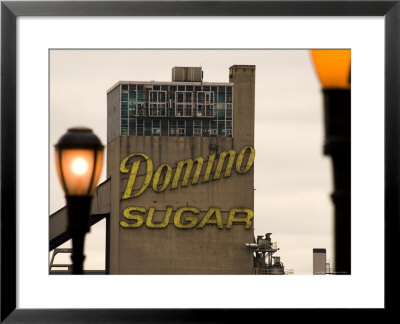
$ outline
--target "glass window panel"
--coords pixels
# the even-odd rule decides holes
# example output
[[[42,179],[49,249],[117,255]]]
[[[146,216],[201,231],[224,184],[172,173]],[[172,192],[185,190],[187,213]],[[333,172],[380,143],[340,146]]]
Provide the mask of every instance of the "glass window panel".
[[[186,86],[186,90],[189,91],[193,91],[193,86]]]
[[[145,120],[144,127],[144,136],[151,136],[152,133],[152,129],[151,120]]]
[[[161,85],[161,90],[166,91],[168,90],[168,86],[166,85]]]
[[[185,86],[178,86],[178,91],[185,91]]]
[[[126,84],[122,84],[122,90],[128,90],[128,85]]]
[[[129,135],[136,135],[136,119],[130,119],[129,122]]]
[[[183,93],[178,92],[177,95],[177,101],[179,102],[183,102],[183,97],[184,97]]]
[[[218,119],[225,119],[225,109],[218,109],[217,112]]]
[[[218,135],[223,136],[225,135],[225,122],[218,122]]]
[[[136,114],[136,107],[135,106],[133,107],[129,107],[129,116],[135,116]]]
[[[217,98],[217,102],[220,103],[224,103],[225,101],[225,93],[218,92]]]
[[[159,95],[159,102],[165,102],[166,100],[166,93],[164,92],[160,92]]]
[[[191,136],[189,137],[193,136],[193,127],[189,127],[187,124],[186,129],[186,136]]]
[[[123,102],[121,105],[121,116],[122,118],[126,117],[124,118],[128,117],[128,104],[127,102]]]
[[[131,91],[135,91],[136,89],[136,85],[135,84],[131,84],[130,86],[129,84],[129,90]]]
[[[121,101],[128,101],[128,93],[121,93]]]
[[[192,92],[186,92],[185,95],[185,101],[188,102],[192,102],[192,97],[193,99]]]
[[[171,85],[170,87],[169,85],[169,89],[172,91],[176,91],[177,87],[175,85]]]
[[[129,100],[136,100],[136,91],[129,91]]]
[[[168,136],[168,120],[162,120],[161,123],[161,136]]]
[[[201,128],[194,128],[193,132],[193,136],[200,137],[202,135],[202,131]]]
[[[202,123],[202,136],[205,137],[209,137],[209,121],[203,120]]]
[[[160,90],[160,85],[153,85],[153,90]]]

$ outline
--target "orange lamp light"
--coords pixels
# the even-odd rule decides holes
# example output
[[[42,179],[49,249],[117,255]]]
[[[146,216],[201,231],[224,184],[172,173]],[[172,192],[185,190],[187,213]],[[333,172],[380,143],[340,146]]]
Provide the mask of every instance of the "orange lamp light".
[[[94,192],[101,173],[103,162],[103,146],[97,136],[93,134],[91,130],[87,128],[78,127],[76,128],[70,128],[66,134],[60,138],[59,142],[55,145],[56,151],[56,164],[58,176],[64,190],[66,196],[92,196]]]
[[[351,85],[351,50],[339,49],[318,49],[314,50],[311,50],[311,54],[317,74],[320,80],[323,89],[350,89]]]

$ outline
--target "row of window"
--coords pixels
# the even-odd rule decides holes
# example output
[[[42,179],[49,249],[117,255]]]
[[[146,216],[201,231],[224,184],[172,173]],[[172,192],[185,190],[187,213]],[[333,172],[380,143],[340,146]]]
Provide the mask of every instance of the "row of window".
[[[232,93],[232,86],[224,86],[220,85],[216,86],[204,85],[171,85],[141,84],[122,84],[121,87],[122,92],[127,91],[134,91],[155,90],[160,91],[158,90],[167,91],[193,91],[197,92],[199,91],[228,92]]]
[[[225,121],[191,120],[146,120],[135,118],[130,119],[121,119],[121,135],[150,136],[180,136],[219,137],[232,137],[232,121]]]
[[[190,104],[175,104],[171,105],[159,103],[149,103],[141,104],[122,102],[121,105],[121,118],[127,118],[132,116],[155,117],[208,117],[218,119],[232,119],[232,104],[218,104],[214,105],[210,104],[198,104],[194,105]]]
[[[217,92],[207,91],[191,92],[169,91],[154,91],[151,90],[147,91],[137,91],[121,92],[121,101],[142,102],[160,102],[164,103],[177,102],[184,103],[182,102],[191,103],[232,103],[232,92]]]

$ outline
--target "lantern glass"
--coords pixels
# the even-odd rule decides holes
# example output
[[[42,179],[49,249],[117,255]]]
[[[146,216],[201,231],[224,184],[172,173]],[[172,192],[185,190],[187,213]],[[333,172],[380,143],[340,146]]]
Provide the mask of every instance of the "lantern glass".
[[[321,50],[311,50],[311,54],[314,64],[317,73],[321,83],[323,89],[350,89],[351,85],[350,75],[351,63],[351,50],[337,50],[339,49],[327,50],[323,49]]]
[[[76,196],[93,195],[100,176],[103,163],[103,150],[93,149],[64,149],[58,148],[56,151],[56,161],[57,171],[60,181],[67,196]]]

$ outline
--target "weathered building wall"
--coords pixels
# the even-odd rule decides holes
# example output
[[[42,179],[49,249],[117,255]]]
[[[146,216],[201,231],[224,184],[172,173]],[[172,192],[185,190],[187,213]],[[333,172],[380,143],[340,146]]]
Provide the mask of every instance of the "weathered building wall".
[[[254,143],[254,66],[242,66],[239,70],[231,69],[230,81],[235,83],[234,90],[233,119],[234,123],[233,138],[217,137],[163,137],[141,136],[120,136],[107,145],[108,152],[107,175],[111,177],[110,267],[110,274],[251,274],[253,267],[253,257],[244,244],[254,241],[254,230],[252,214],[254,207],[254,168],[251,161],[251,155]],[[176,189],[171,189],[178,162],[202,156],[204,160],[197,184],[192,184],[196,163],[194,164],[187,186],[182,187],[182,179],[185,172],[185,166]],[[225,174],[230,155],[226,157],[220,176],[213,180],[221,153],[233,149],[235,155],[230,173]],[[151,159],[153,167],[151,180],[146,190],[137,196],[143,185],[149,166],[146,162],[146,158]],[[169,167],[164,167],[157,185],[153,188],[154,173],[161,164],[168,164],[171,168],[171,180],[165,172]],[[212,159],[214,153],[215,158],[208,182],[204,179],[210,154]],[[175,212],[182,207],[194,209],[185,211],[180,219],[174,221]],[[136,177],[133,182],[132,164],[140,162]],[[153,225],[149,224],[147,218],[150,208],[154,208]],[[161,224],[170,211],[170,221],[162,228],[153,228]],[[207,224],[200,223],[211,208],[212,213]],[[129,179],[134,183],[132,191],[126,190]],[[243,160],[238,162],[238,155],[243,148]],[[164,180],[169,184],[161,193],[162,187]],[[232,224],[228,224],[229,215],[234,220]],[[219,222],[218,209],[221,213],[221,223]],[[146,154],[128,157],[135,153]],[[249,157],[251,166],[247,168]]]

